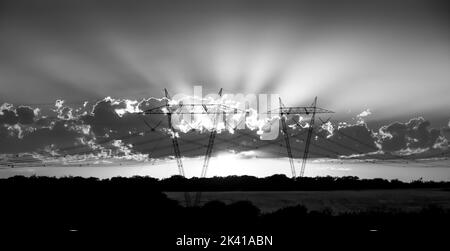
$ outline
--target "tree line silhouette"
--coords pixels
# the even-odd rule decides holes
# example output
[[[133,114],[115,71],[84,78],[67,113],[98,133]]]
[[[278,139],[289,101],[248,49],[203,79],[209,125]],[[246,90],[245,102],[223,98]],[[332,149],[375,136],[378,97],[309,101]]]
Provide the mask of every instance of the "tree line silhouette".
[[[361,179],[355,176],[335,177],[330,176],[316,177],[304,177],[290,178],[281,174],[261,178],[250,176],[234,176],[203,178],[194,177],[188,178],[178,175],[173,176],[165,179],[159,179],[147,176],[119,177],[115,177],[108,179],[73,177],[64,177],[58,178],[42,176],[34,176],[28,177],[20,176],[16,176],[5,179],[0,179],[0,186],[3,185],[13,184],[26,186],[31,185],[88,185],[101,185],[105,186],[122,185],[127,185],[147,189],[165,191],[314,191],[337,190],[391,189],[428,188],[437,188],[445,190],[450,189],[450,182],[444,181],[425,181],[421,179],[409,182],[404,182],[396,179],[390,180],[380,178],[368,179]]]
[[[261,213],[260,209],[248,201],[241,201],[230,204],[218,201],[212,201],[196,207],[184,207],[174,200],[169,199],[163,192],[168,190],[206,188],[220,190],[233,188],[246,190],[259,189],[281,190],[300,189],[314,190],[335,189],[347,189],[449,187],[449,182],[429,182],[419,181],[408,183],[378,179],[372,180],[362,180],[355,177],[334,178],[330,177],[289,179],[281,174],[265,178],[258,178],[246,176],[217,177],[205,179],[187,179],[177,176],[162,180],[147,177],[117,178],[105,179],[73,177],[58,178],[44,177],[28,177],[18,176],[0,180],[1,201],[0,214],[2,218],[0,226],[1,233],[13,233],[20,236],[24,234],[52,236],[56,234],[101,238],[106,241],[114,241],[114,237],[132,237],[136,244],[152,241],[164,246],[175,246],[174,238],[184,234],[206,235],[263,233],[274,236],[278,244],[295,245],[300,235],[309,234],[315,235],[356,234],[368,235],[372,230],[390,234],[426,232],[449,232],[450,214],[449,210],[424,202],[424,208],[418,211],[386,210],[371,210],[336,214],[330,208],[319,211],[309,210],[301,205],[283,208],[273,212]]]

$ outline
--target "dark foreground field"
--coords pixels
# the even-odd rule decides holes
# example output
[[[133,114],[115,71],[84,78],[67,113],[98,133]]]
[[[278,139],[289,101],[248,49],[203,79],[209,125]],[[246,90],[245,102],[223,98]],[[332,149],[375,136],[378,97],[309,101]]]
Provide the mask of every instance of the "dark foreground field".
[[[52,243],[58,240],[63,240],[73,243],[81,243],[85,240],[93,240],[102,245],[143,245],[148,247],[161,246],[168,248],[178,247],[176,241],[178,237],[191,236],[217,238],[218,242],[216,247],[229,248],[229,246],[220,246],[220,235],[249,236],[272,236],[273,244],[264,248],[278,248],[282,246],[300,246],[311,242],[317,246],[337,245],[363,240],[372,245],[380,244],[380,240],[395,240],[405,245],[412,241],[427,240],[430,244],[445,240],[441,237],[450,233],[450,209],[422,196],[421,207],[414,210],[403,210],[401,206],[393,209],[366,207],[360,205],[362,210],[345,212],[335,211],[330,207],[311,209],[300,204],[282,208],[270,212],[261,210],[249,201],[235,201],[227,204],[216,200],[211,200],[199,206],[186,208],[180,203],[167,197],[162,188],[174,192],[172,181],[159,181],[149,178],[114,179],[106,180],[75,178],[64,178],[60,179],[37,177],[17,177],[0,180],[0,188],[2,192],[0,212],[2,218],[0,227],[4,240],[9,236],[25,238],[39,236],[40,242]],[[386,193],[409,189],[428,189],[448,194],[448,183],[395,183],[391,186],[389,182],[383,187]],[[323,190],[319,192],[323,195],[337,192],[343,181],[338,179],[329,179],[326,185],[322,179],[324,187],[328,187],[330,192]],[[217,181],[213,178],[201,180],[204,189],[209,180],[212,190],[218,190]],[[354,180],[350,181],[360,189],[366,184]],[[375,191],[375,187],[368,186],[359,192]],[[194,183],[187,186],[196,187],[195,180],[181,180]],[[355,195],[349,195],[348,200],[355,200]],[[420,235],[420,239],[411,238]],[[281,188],[273,185],[272,189]],[[373,185],[375,181],[367,181]],[[347,192],[340,194],[344,197]],[[293,193],[284,191],[285,194]]]
[[[441,208],[445,210],[450,210],[450,191],[439,188],[410,188],[408,189],[376,189],[354,190],[305,191],[213,191],[203,192],[199,205],[218,200],[227,204],[231,204],[240,201],[248,201],[259,208],[262,213],[270,213],[286,207],[291,207],[301,204],[310,210],[321,211],[328,211],[337,214],[367,211],[394,211],[417,212],[421,210],[425,207],[433,206]],[[170,199],[176,200],[183,204],[185,203],[184,192],[165,192]]]

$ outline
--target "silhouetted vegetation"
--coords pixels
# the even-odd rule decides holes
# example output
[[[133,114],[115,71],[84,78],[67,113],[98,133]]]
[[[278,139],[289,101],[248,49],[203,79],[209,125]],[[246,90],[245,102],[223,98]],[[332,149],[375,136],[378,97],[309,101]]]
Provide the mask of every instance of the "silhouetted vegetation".
[[[218,201],[211,201],[200,207],[183,207],[177,202],[166,197],[162,190],[179,189],[186,186],[208,188],[207,184],[216,189],[225,189],[234,185],[242,189],[339,189],[357,189],[384,188],[441,187],[449,183],[431,182],[419,182],[408,183],[379,180],[360,180],[356,178],[305,178],[293,180],[282,176],[274,176],[262,179],[251,177],[234,177],[203,179],[186,179],[174,177],[160,181],[149,177],[117,178],[102,180],[91,178],[87,179],[76,177],[65,178],[31,177],[16,177],[0,180],[1,198],[2,203],[0,209],[2,217],[1,231],[11,233],[45,234],[60,233],[73,234],[72,230],[76,230],[79,236],[89,236],[106,235],[109,241],[115,241],[111,236],[132,236],[137,243],[151,240],[162,245],[175,246],[174,238],[183,234],[210,235],[231,233],[242,234],[253,233],[274,235],[278,244],[282,243],[286,245],[296,243],[301,233],[333,234],[368,233],[371,229],[386,233],[405,233],[442,231],[446,232],[450,222],[450,211],[433,205],[428,206],[419,211],[411,212],[397,210],[381,211],[366,211],[336,214],[329,209],[321,211],[311,211],[301,205],[281,209],[271,213],[264,214],[250,202],[244,201],[228,204]],[[145,236],[141,240],[137,236]],[[222,184],[230,181],[232,184]]]
[[[78,186],[91,185],[120,185],[145,188],[145,189],[165,191],[314,191],[337,190],[389,189],[430,188],[438,188],[444,190],[450,189],[450,182],[441,181],[443,182],[417,180],[410,182],[403,182],[399,180],[388,180],[379,178],[371,179],[361,179],[355,176],[337,177],[325,176],[327,177],[313,177],[289,178],[284,175],[275,175],[263,178],[259,178],[252,176],[235,176],[204,178],[186,178],[177,175],[161,180],[146,176],[135,176],[130,178],[122,177],[115,177],[108,179],[73,177],[63,177],[59,178],[39,176],[26,177],[20,176],[16,176],[5,179],[0,179],[0,185],[8,184],[39,185],[74,185]]]

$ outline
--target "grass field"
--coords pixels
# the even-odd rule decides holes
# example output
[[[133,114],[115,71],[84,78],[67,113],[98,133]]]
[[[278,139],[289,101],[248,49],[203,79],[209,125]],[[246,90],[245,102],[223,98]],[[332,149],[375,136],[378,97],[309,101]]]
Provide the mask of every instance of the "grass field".
[[[365,190],[355,191],[351,190],[329,191],[282,191],[262,192],[256,191],[222,192],[203,192],[200,205],[209,201],[218,200],[226,203],[230,203],[243,200],[248,200],[261,209],[262,212],[270,212],[285,207],[300,204],[305,206],[310,210],[316,210],[331,209],[333,213],[354,212],[370,210],[381,210],[385,211],[392,210],[415,211],[430,206],[438,206],[445,209],[450,209],[450,191],[435,189],[395,189],[391,190]],[[168,197],[184,203],[184,194],[181,192],[166,192]]]

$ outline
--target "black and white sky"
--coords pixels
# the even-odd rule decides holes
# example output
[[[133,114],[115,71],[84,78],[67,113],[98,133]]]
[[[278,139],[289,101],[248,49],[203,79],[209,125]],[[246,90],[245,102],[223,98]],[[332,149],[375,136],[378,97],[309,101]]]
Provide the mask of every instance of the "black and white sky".
[[[163,87],[174,93],[192,93],[193,85],[202,85],[205,93],[216,92],[221,86],[229,93],[278,93],[286,103],[293,106],[310,104],[315,95],[319,97],[319,106],[335,111],[334,119],[361,126],[353,135],[366,142],[370,147],[391,151],[412,148],[432,147],[448,131],[450,100],[450,52],[449,1],[412,0],[408,1],[306,1],[230,0],[224,1],[188,0],[145,1],[141,0],[78,0],[2,1],[0,7],[0,104],[9,103],[2,106],[0,118],[2,134],[6,135],[0,145],[1,152],[26,152],[38,149],[53,150],[59,144],[65,146],[94,144],[90,140],[101,140],[108,131],[121,137],[127,133],[137,133],[145,128],[131,113],[121,117],[114,113],[113,106],[126,107],[125,101],[109,102],[103,98],[139,100],[151,97],[161,97]],[[370,130],[356,121],[361,111],[369,111]],[[382,126],[395,136],[393,142],[385,143],[379,130]],[[73,104],[72,108],[54,107],[55,100],[65,100],[65,104]],[[135,142],[123,139],[122,145],[135,144],[133,148],[145,153]],[[50,120],[50,107],[58,119]],[[19,109],[19,105],[28,105],[30,109]],[[92,113],[93,109],[99,109],[105,113]],[[336,152],[346,151],[335,146]],[[90,101],[87,106],[83,108],[84,101]]]

